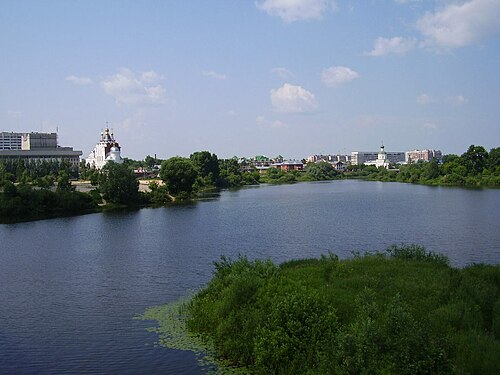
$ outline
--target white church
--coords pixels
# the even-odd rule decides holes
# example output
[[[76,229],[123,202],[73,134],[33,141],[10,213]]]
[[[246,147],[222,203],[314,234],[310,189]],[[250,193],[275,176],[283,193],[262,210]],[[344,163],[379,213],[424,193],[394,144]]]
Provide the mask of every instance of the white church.
[[[107,127],[101,132],[99,141],[91,152],[86,160],[86,164],[97,169],[101,169],[107,162],[111,161],[120,164],[124,162],[120,155],[121,149],[118,143],[115,139],[112,130],[111,133],[108,127]]]
[[[374,160],[368,161],[363,164],[368,165],[373,165],[377,167],[377,168],[382,167],[386,168],[384,169],[389,169],[390,165],[390,163],[388,159],[387,154],[385,150],[385,146],[382,144],[378,153],[377,158],[378,159]]]

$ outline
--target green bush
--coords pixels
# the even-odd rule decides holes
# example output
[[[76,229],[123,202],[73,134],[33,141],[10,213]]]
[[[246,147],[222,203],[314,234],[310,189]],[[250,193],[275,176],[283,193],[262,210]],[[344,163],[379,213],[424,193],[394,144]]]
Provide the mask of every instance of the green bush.
[[[333,254],[316,259],[295,260],[284,263],[278,267],[269,261],[251,261],[244,257],[234,260],[223,258],[215,264],[214,276],[207,286],[193,297],[187,308],[187,328],[192,334],[200,335],[213,346],[218,356],[234,365],[244,367],[252,372],[266,374],[362,374],[373,373],[396,374],[445,373],[498,373],[500,366],[500,266],[475,265],[464,269],[454,269],[449,266],[447,258],[417,245],[390,246],[384,253],[359,255],[352,259],[340,260]]]

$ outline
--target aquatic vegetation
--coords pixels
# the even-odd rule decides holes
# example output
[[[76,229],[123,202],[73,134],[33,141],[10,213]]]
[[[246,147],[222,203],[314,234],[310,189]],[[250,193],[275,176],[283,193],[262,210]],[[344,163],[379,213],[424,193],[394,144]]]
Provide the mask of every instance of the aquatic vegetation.
[[[278,266],[269,261],[223,258],[215,264],[214,276],[206,287],[183,304],[149,310],[147,316],[160,322],[159,333],[164,346],[203,352],[206,348],[208,356],[253,373],[297,374],[360,373],[412,374],[419,373],[500,373],[500,266],[474,265],[461,269],[449,267],[447,257],[430,252],[417,245],[399,245],[374,254],[358,255],[351,259],[341,260],[333,254],[316,259],[292,260]],[[171,321],[173,316],[181,319],[181,325]]]

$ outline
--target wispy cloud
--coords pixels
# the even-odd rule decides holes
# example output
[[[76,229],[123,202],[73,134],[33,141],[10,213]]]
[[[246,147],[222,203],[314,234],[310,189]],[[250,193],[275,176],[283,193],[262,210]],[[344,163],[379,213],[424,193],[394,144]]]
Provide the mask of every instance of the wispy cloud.
[[[436,123],[432,122],[427,122],[423,124],[423,128],[428,130],[433,131],[438,129],[438,125]]]
[[[300,86],[292,85],[286,82],[282,87],[270,91],[271,102],[276,112],[293,113],[305,113],[314,111],[318,108],[318,104],[313,94],[307,90]]]
[[[458,95],[456,96],[452,96],[448,98],[448,102],[451,104],[460,106],[468,103],[468,99],[466,98],[462,95]]]
[[[337,10],[336,2],[332,0],[265,0],[256,2],[257,8],[273,16],[277,16],[287,23],[304,20],[316,20],[321,19],[326,12],[330,10],[334,11]]]
[[[289,79],[293,77],[293,75],[291,71],[284,67],[277,67],[272,69],[273,70],[271,71],[279,77],[286,80],[287,79]]]
[[[423,93],[418,96],[416,100],[417,103],[423,105],[440,103],[447,104],[458,105],[456,106],[464,105],[468,103],[468,99],[461,95],[450,96],[443,98],[442,96],[441,98],[437,97],[433,97],[427,94]]]
[[[402,55],[415,48],[417,43],[415,39],[411,39],[400,37],[387,38],[379,37],[374,41],[374,45],[372,51],[368,53],[368,55],[377,57],[391,54]]]
[[[359,73],[358,73],[351,69],[347,67],[341,66],[333,66],[323,70],[321,77],[323,83],[329,87],[334,87],[351,81],[359,77]]]
[[[212,70],[208,70],[210,71],[203,71],[202,74],[203,76],[212,78],[220,80],[225,80],[229,77],[227,75],[216,72]]]
[[[427,94],[423,93],[424,94],[421,94],[417,97],[416,102],[423,105],[431,103],[436,101],[436,100],[432,98]]]
[[[428,12],[421,18],[417,21],[417,27],[426,39],[423,45],[444,48],[453,48],[466,46],[478,41],[486,37],[500,33],[500,21],[498,16],[500,13],[500,1],[496,0],[472,0],[461,3],[452,2],[441,9],[433,13]]]
[[[163,76],[155,72],[145,72],[137,75],[129,69],[123,68],[116,74],[102,81],[101,85],[105,92],[115,98],[117,104],[138,105],[156,105],[163,104],[166,100],[166,91],[159,83]]]
[[[258,116],[256,119],[256,123],[261,127],[266,128],[284,128],[288,126],[283,122],[279,120],[269,120],[262,116]]]
[[[83,85],[89,85],[93,83],[92,79],[88,77],[80,77],[73,75],[69,75],[71,76],[66,77],[66,81],[72,82],[73,84],[85,86]]]

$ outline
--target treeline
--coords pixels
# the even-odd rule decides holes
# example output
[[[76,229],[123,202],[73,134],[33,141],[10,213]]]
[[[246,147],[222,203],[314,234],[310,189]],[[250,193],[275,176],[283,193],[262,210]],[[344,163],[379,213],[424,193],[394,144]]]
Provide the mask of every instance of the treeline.
[[[18,158],[20,159],[8,159],[0,160],[0,183],[3,181],[7,181],[33,184],[41,186],[45,186],[48,181],[57,179],[60,174],[66,174],[71,178],[78,178],[79,174],[79,169],[64,160],[61,162],[53,160],[39,161],[41,160],[25,160]]]
[[[364,178],[372,180],[416,183],[434,185],[460,186],[473,187],[500,187],[500,147],[494,148],[488,152],[484,147],[480,146],[471,145],[466,152],[459,156],[451,154],[444,157],[442,161],[434,160],[427,162],[419,162],[405,165],[401,165],[395,170],[380,168],[364,165],[350,167],[347,176],[353,178]]]
[[[68,162],[46,161],[28,161],[19,159],[17,160],[0,160],[0,222],[2,223],[31,220],[92,212],[97,208],[97,203],[91,195],[75,191],[75,189],[71,184],[70,179],[78,177],[78,169],[72,166]]]
[[[318,163],[308,163],[302,171],[297,170],[285,171],[272,167],[266,170],[266,171],[260,178],[260,183],[269,183],[274,184],[299,182],[318,181],[322,181],[338,179],[343,177],[343,174],[335,169],[329,162],[320,162]]]
[[[175,348],[176,325],[170,320],[181,319],[190,334],[186,337],[201,338],[223,363],[247,369],[250,373],[281,374],[406,374],[435,373],[492,374],[500,371],[500,266],[475,265],[460,269],[451,268],[445,256],[429,252],[417,245],[391,246],[386,252],[340,260],[333,254],[316,259],[290,261],[278,266],[269,261],[251,261],[244,257],[234,261],[224,258],[215,264],[214,278],[183,307],[181,311],[164,317],[156,310],[164,343]]]
[[[165,187],[171,195],[179,199],[184,199],[193,197],[197,193],[203,190],[214,188],[229,188],[255,184],[259,184],[259,175],[255,172],[242,172],[236,159],[218,159],[216,154],[205,151],[200,151],[191,154],[189,158],[177,157],[173,157],[162,162],[159,175],[163,182]]]
[[[63,175],[58,180],[57,188],[51,189],[48,187],[37,187],[25,183],[21,183],[16,185],[10,181],[3,181],[2,186],[3,191],[0,195],[0,223],[4,223],[29,220],[32,220],[93,212],[97,207],[97,203],[92,195],[75,191],[69,180],[67,175]]]

